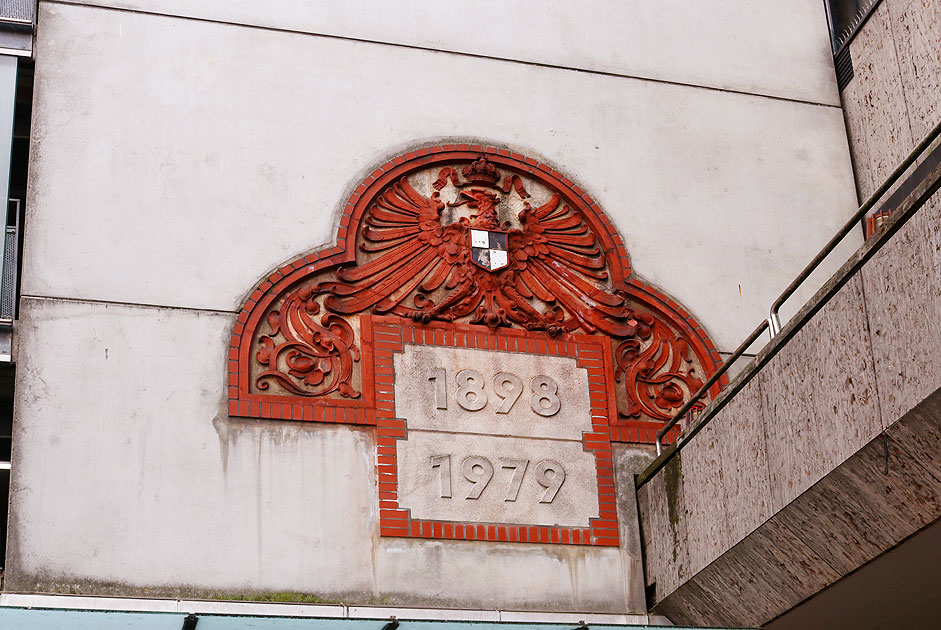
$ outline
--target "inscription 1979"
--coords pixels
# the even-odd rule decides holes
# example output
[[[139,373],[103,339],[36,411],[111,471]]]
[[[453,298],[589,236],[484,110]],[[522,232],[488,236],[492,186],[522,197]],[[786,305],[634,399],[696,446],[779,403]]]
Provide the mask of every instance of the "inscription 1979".
[[[494,467],[490,460],[484,457],[473,455],[462,460],[461,471],[464,478],[472,484],[464,499],[475,500],[479,498],[494,476]],[[539,501],[541,503],[552,503],[565,480],[565,471],[560,463],[552,460],[542,460],[535,465],[534,472],[536,481],[545,491]],[[513,471],[508,480],[507,491],[504,501],[513,503],[517,500],[523,480],[530,462],[524,459],[500,458],[501,469],[508,469]],[[452,498],[451,455],[436,455],[430,457],[431,467],[439,471],[439,490],[441,498]]]

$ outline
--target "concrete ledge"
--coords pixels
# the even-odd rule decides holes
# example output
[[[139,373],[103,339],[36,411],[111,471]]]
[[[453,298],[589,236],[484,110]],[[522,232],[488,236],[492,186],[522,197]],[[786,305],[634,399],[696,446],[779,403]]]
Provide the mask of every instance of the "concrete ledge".
[[[763,625],[941,517],[941,445],[941,368],[941,199],[931,199],[941,179],[941,165],[935,166],[881,233],[861,248],[702,415],[712,421],[691,428],[682,439],[685,447],[673,458],[661,457],[637,481],[650,604],[677,622],[711,625],[722,624]],[[920,201],[927,201],[921,209],[906,216]]]
[[[791,608],[941,517],[941,481],[934,474],[941,469],[941,449],[936,438],[941,432],[941,388],[764,523],[663,599],[653,609],[677,623],[704,625],[726,624],[761,625]]]

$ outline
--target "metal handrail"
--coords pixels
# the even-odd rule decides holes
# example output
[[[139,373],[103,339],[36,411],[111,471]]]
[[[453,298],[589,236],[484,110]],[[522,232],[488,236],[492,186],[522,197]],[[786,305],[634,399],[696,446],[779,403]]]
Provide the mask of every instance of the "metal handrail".
[[[771,308],[769,318],[774,334],[780,333],[780,322],[778,312],[780,308],[819,265],[836,247],[849,232],[854,227],[862,220],[872,207],[898,179],[914,162],[920,155],[937,137],[941,128],[940,121],[912,151],[909,155],[893,172],[886,180],[867,200],[850,219],[825,246],[774,302]]]
[[[772,304],[768,318],[760,324],[719,368],[662,428],[657,433],[656,445],[658,458],[661,454],[661,445],[663,438],[677,423],[681,421],[718,380],[726,373],[731,366],[766,329],[770,329],[772,338],[781,331],[779,309],[793,294],[843,239],[865,216],[876,202],[896,183],[899,178],[938,137],[941,130],[940,121],[922,140],[878,188],[830,240]],[[701,424],[707,423],[712,416],[702,419]],[[673,454],[683,446],[679,444]]]
[[[769,321],[765,320],[744,340],[732,354],[685,404],[674,416],[671,420],[658,431],[656,443],[658,458],[661,454],[661,443],[664,436],[676,425],[678,421],[687,416],[700,399],[728,370],[731,366],[751,345],[770,326]]]

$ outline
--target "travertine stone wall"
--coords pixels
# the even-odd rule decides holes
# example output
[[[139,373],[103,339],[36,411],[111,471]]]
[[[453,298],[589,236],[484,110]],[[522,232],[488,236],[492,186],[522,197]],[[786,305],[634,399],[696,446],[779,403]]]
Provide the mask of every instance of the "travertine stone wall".
[[[940,211],[937,203],[925,206],[764,366],[664,469],[638,491],[649,584],[656,583],[657,609],[675,622],[706,625],[731,624],[758,627],[851,572],[941,516],[941,459],[936,440],[941,428],[941,264],[939,242]]]
[[[864,200],[878,187],[913,148],[941,118],[941,3],[937,0],[882,0],[849,45],[854,67],[854,77],[841,94],[853,156],[860,201]]]

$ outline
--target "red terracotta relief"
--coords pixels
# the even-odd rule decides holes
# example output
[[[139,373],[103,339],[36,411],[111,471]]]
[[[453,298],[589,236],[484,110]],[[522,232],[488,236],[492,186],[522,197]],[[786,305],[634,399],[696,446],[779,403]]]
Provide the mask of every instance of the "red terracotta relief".
[[[288,295],[280,309],[271,310],[267,316],[269,333],[258,336],[259,348],[255,356],[256,362],[268,368],[255,378],[255,386],[262,391],[268,390],[272,380],[292,394],[303,396],[323,396],[336,391],[344,397],[357,398],[361,395],[350,384],[354,362],[360,361],[360,354],[351,325],[335,314],[326,313],[319,317],[321,306],[315,299],[315,288],[306,286]]]
[[[671,416],[719,363],[715,348],[691,317],[666,296],[631,276],[627,254],[613,226],[594,201],[556,171],[518,155],[493,148],[460,146],[428,148],[394,160],[377,170],[355,192],[342,219],[338,242],[342,246],[285,266],[265,282],[246,305],[233,336],[233,359],[230,363],[230,407],[238,415],[265,417],[263,401],[283,401],[304,407],[372,407],[373,385],[368,365],[370,348],[362,347],[361,314],[398,317],[424,326],[435,322],[475,324],[498,335],[501,329],[518,328],[559,340],[576,333],[603,336],[612,344],[618,413],[609,419],[614,439],[651,442],[654,429]],[[301,412],[301,419],[326,420],[334,414]],[[374,412],[364,411],[369,423],[375,422]]]

